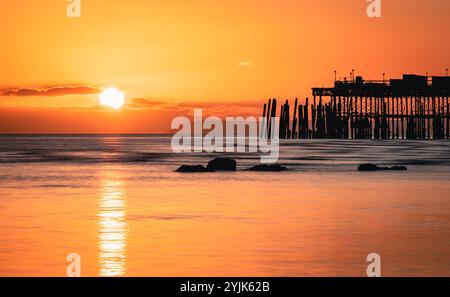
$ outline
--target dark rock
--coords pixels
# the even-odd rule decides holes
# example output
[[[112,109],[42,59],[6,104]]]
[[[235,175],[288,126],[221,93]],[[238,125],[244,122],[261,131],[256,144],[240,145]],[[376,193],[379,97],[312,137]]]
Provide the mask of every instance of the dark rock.
[[[210,172],[210,170],[209,170],[202,165],[197,165],[193,166],[187,165],[182,165],[181,167],[176,170],[176,172],[185,173],[197,173],[206,172]]]
[[[210,171],[236,171],[236,161],[232,159],[226,158],[216,158],[208,163],[206,169]]]
[[[261,165],[257,165],[252,167],[248,169],[248,171],[252,171],[267,172],[278,172],[287,171],[288,169],[289,168],[277,164],[269,165],[263,164]]]
[[[384,167],[383,167],[373,164],[362,164],[358,166],[358,171],[405,171],[408,169],[404,166]]]
[[[379,166],[372,164],[362,164],[358,166],[358,171],[379,171],[381,168]]]
[[[396,166],[389,168],[389,170],[400,171],[406,171],[407,169],[407,167],[403,166]]]

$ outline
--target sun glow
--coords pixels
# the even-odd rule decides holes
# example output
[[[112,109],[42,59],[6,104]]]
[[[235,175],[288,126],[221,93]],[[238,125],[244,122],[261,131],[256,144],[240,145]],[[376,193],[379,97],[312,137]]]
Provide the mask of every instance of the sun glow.
[[[101,93],[100,98],[100,104],[106,106],[116,109],[118,109],[122,107],[125,102],[125,95],[116,88],[107,88]]]

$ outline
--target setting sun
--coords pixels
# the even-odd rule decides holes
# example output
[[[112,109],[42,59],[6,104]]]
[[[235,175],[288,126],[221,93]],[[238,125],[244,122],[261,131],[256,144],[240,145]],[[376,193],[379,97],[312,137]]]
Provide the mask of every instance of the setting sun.
[[[106,106],[116,109],[118,109],[122,107],[125,101],[125,95],[116,88],[106,88],[100,95],[100,104]]]

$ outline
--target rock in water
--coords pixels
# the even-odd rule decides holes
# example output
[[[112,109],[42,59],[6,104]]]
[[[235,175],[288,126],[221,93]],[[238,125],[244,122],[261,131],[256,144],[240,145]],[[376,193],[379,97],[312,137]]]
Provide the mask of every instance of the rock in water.
[[[406,171],[407,169],[407,167],[403,166],[396,166],[389,168],[389,170],[400,171]]]
[[[358,171],[377,171],[381,169],[379,166],[372,164],[362,164],[358,166]]]
[[[289,169],[286,167],[282,166],[278,164],[268,165],[265,164],[261,165],[257,165],[252,167],[248,169],[248,171],[252,171],[267,172],[279,172],[286,171]]]
[[[358,171],[405,171],[408,169],[404,166],[384,167],[381,167],[377,165],[373,164],[362,164],[358,166]]]
[[[185,173],[197,173],[206,172],[210,172],[209,170],[202,165],[197,165],[193,166],[187,165],[183,165],[177,169],[176,172]]]
[[[206,169],[210,171],[236,171],[236,161],[232,159],[228,158],[216,158],[208,163]]]

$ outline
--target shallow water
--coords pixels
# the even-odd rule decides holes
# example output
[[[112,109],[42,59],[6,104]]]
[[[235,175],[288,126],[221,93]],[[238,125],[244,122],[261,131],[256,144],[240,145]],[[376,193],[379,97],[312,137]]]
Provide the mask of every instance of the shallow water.
[[[426,141],[315,140],[285,141],[281,144],[280,162],[292,170],[284,173],[259,173],[242,171],[235,173],[181,174],[172,172],[181,164],[204,164],[216,154],[171,154],[169,136],[105,136],[0,136],[0,276],[17,275],[64,276],[66,272],[66,256],[73,251],[81,255],[83,276],[130,276],[322,276],[365,276],[367,254],[374,252],[381,254],[383,275],[427,275],[450,276],[450,142]],[[356,165],[363,162],[391,165],[408,165],[408,172],[387,172],[361,173],[356,171]],[[259,154],[235,154],[240,170],[259,162]]]

